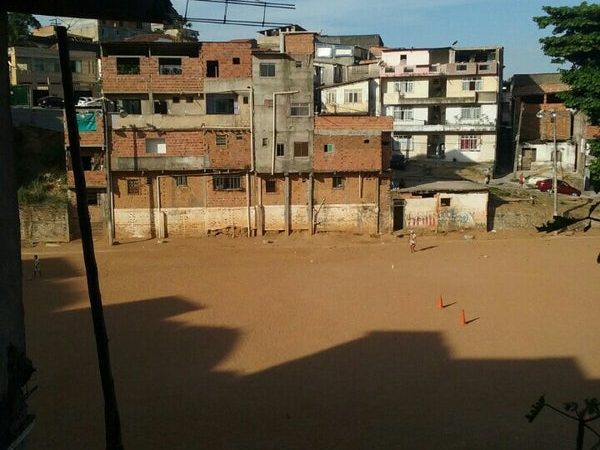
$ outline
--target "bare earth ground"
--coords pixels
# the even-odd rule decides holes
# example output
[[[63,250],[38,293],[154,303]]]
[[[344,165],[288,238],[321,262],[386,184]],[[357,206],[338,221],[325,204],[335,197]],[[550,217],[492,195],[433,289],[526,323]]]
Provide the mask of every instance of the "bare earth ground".
[[[559,407],[563,401],[600,396],[600,347],[597,342],[600,307],[600,233],[593,231],[570,236],[491,232],[466,241],[461,234],[417,238],[418,252],[410,255],[406,238],[331,235],[252,238],[223,237],[123,244],[109,249],[100,241],[96,248],[126,449],[304,450],[433,449],[574,449],[576,425],[546,409],[532,425],[523,418],[530,406],[543,393]],[[25,301],[29,354],[38,370],[35,380],[39,387],[30,400],[37,421],[28,449],[103,449],[103,418],[99,378],[79,241],[68,245],[24,249]],[[33,253],[40,254],[44,279],[30,280]],[[446,308],[437,309],[438,294],[442,293]],[[460,325],[462,308],[469,324]],[[588,432],[586,447],[596,442]]]

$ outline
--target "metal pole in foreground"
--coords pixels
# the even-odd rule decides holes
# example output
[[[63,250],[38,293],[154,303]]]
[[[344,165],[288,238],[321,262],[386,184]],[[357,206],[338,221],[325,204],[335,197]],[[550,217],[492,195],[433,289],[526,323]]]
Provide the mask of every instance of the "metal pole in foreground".
[[[557,169],[557,142],[556,138],[557,126],[556,122],[557,114],[555,110],[551,110],[551,117],[553,124],[553,218],[557,218],[559,216],[558,211],[558,202]]]
[[[123,450],[120,421],[114,385],[110,363],[108,340],[105,324],[96,262],[95,258],[89,212],[87,206],[87,199],[85,179],[81,157],[79,137],[74,103],[73,86],[70,64],[67,32],[65,27],[56,27],[59,49],[59,53],[64,93],[65,111],[77,201],[77,206],[83,252],[94,331],[104,400],[106,450]]]

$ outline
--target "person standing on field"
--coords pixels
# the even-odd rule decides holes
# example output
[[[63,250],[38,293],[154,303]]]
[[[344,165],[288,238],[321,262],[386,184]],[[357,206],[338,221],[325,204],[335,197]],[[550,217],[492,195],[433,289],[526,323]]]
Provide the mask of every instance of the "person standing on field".
[[[41,269],[40,260],[38,257],[38,255],[34,255],[33,268],[33,278],[40,277],[41,279],[42,274]]]
[[[416,232],[415,234],[414,230],[410,230],[409,237],[409,244],[411,252],[412,253],[414,253],[416,250]]]

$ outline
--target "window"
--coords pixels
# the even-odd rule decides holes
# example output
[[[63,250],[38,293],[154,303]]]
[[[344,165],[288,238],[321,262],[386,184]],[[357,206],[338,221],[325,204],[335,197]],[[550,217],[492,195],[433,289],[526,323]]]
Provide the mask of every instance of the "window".
[[[219,75],[219,62],[217,61],[211,60],[213,61],[207,61],[207,69],[206,76],[209,77],[218,77]]]
[[[226,146],[227,144],[227,135],[223,134],[217,134],[216,137],[216,145],[219,146]]]
[[[154,100],[154,114],[168,114],[168,110],[167,103],[165,100]]]
[[[175,177],[176,186],[179,187],[187,187],[188,185],[188,183],[187,176],[175,176],[174,179]]]
[[[466,71],[467,69],[467,65],[465,64],[457,64],[456,69],[458,71]]]
[[[276,156],[281,157],[285,156],[285,147],[283,143],[278,143],[276,146]]]
[[[259,66],[259,73],[261,77],[275,77],[275,63],[260,63]]]
[[[233,57],[232,60],[232,64],[237,65],[241,64],[240,63],[240,58],[238,57]]]
[[[181,58],[159,58],[159,74],[164,75],[182,75],[182,62]]]
[[[310,104],[308,103],[291,103],[290,114],[292,116],[309,116],[310,112]]]
[[[344,187],[344,177],[338,176],[334,176],[332,179],[332,188],[335,189],[343,189]]]
[[[330,143],[328,144],[324,144],[324,153],[333,153],[334,151],[334,144],[330,144]]]
[[[489,71],[490,69],[490,65],[488,64],[479,64],[479,70],[484,71]]]
[[[133,57],[116,57],[117,70],[117,74],[125,75],[138,74],[140,73],[140,63],[139,58]]]
[[[327,91],[326,99],[327,103],[335,104],[337,101],[337,92],[335,91],[329,91],[328,93]]]
[[[414,112],[413,108],[409,107],[398,106],[394,106],[393,113],[394,120],[399,121],[405,121],[414,120]]]
[[[441,198],[440,201],[440,206],[444,207],[448,207],[451,206],[451,198]]]
[[[298,68],[302,68],[302,61],[295,61],[295,67]]]
[[[32,59],[33,71],[38,72],[44,72],[44,60],[41,58],[34,58]]]
[[[267,180],[266,181],[266,185],[265,187],[266,193],[276,193],[277,191],[277,183],[275,179],[269,179]]]
[[[264,147],[268,146],[268,138],[262,138],[262,146]]]
[[[360,103],[361,101],[361,93],[363,93],[359,90],[345,90],[344,93],[344,103]]]
[[[70,68],[72,73],[81,73],[82,71],[82,61],[80,60],[71,60],[70,63]]]
[[[99,193],[91,192],[86,192],[87,202],[88,205],[98,205],[99,203],[99,198],[100,194]]]
[[[396,132],[394,132],[394,140],[396,144],[397,150],[402,151],[412,150],[412,136],[410,135],[406,135],[396,134]]]
[[[121,101],[121,109],[128,114],[141,114],[141,100],[137,99],[124,99],[122,100]]]
[[[207,114],[239,114],[237,96],[232,94],[206,94]]]
[[[128,195],[139,195],[140,193],[140,180],[138,179],[131,179],[127,180],[127,191]]]
[[[243,96],[242,98],[242,102],[243,104],[247,104],[249,103],[249,99],[248,96]]]
[[[401,54],[400,57],[401,64],[402,62],[406,63],[407,59],[407,55],[405,54]]]
[[[268,108],[272,108],[273,106],[273,100],[270,98],[265,98],[264,101],[264,107]]]
[[[172,102],[175,103],[180,103],[180,97],[176,96],[172,98]]]
[[[147,138],[145,141],[146,153],[153,154],[166,154],[166,144],[164,138]]]
[[[478,91],[482,89],[482,81],[481,79],[476,77],[471,77],[473,78],[466,78],[462,80],[462,90],[465,91]]]
[[[217,176],[213,176],[213,190],[217,191],[224,190],[241,190],[241,177],[238,175],[219,175]]]
[[[410,93],[414,92],[414,81],[399,81],[401,82],[396,82],[395,85],[396,92],[403,93]]]
[[[308,142],[294,142],[294,157],[307,157],[309,156],[308,151],[309,145],[308,147]]]
[[[460,120],[475,120],[480,118],[481,116],[481,108],[479,107],[462,107],[461,110]]]
[[[194,98],[191,96],[186,96],[186,103],[192,103],[194,102]]]
[[[460,135],[460,151],[479,151],[479,140],[478,136],[474,135]]]

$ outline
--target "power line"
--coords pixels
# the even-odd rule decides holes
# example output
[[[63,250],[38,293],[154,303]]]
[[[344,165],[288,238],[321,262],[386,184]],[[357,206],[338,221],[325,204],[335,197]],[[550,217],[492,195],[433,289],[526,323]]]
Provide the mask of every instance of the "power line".
[[[184,21],[218,24],[226,24],[255,27],[262,26],[269,26],[274,27],[291,25],[288,23],[272,22],[266,20],[266,9],[295,9],[295,5],[290,3],[253,0],[192,0],[198,2],[224,4],[223,19],[219,19],[202,17],[188,17],[188,9],[190,0],[187,0]],[[229,9],[229,5],[238,5],[243,6],[258,7],[263,9],[262,21],[258,20],[241,20],[231,19],[227,17]]]

